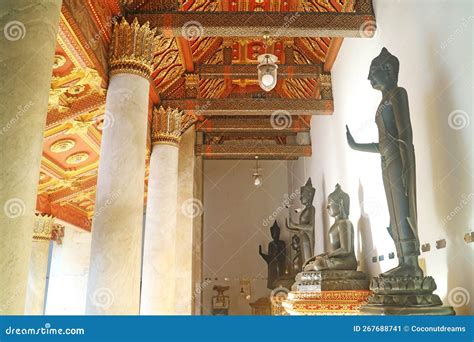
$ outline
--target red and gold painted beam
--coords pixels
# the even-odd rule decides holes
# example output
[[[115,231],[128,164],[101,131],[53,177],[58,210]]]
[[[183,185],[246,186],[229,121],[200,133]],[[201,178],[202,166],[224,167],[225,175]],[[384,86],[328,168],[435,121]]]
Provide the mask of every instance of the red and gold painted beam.
[[[188,99],[167,99],[162,101],[161,105],[165,107],[178,108],[189,114],[200,116],[209,116],[264,115],[270,116],[275,115],[293,116],[294,115],[331,115],[334,109],[332,100],[318,99],[295,99],[273,98],[226,98],[204,99],[186,98]]]
[[[197,122],[195,127],[197,132],[214,133],[233,133],[256,132],[266,133],[267,132],[273,132],[286,133],[291,132],[295,133],[300,132],[310,132],[310,117],[295,117],[285,125],[282,127],[276,127],[274,121],[271,116],[269,117],[258,117],[248,116],[246,117],[208,118],[201,122]]]
[[[332,39],[331,39],[325,61],[324,66],[324,72],[329,72],[333,69],[332,68],[343,42],[343,38],[341,37],[336,37]]]
[[[246,160],[244,159],[254,160],[256,155],[261,160],[295,160],[301,157],[310,157],[312,154],[312,149],[311,145],[276,145],[250,144],[244,144],[200,145],[196,145],[195,150],[196,156],[201,156],[205,159],[225,159]]]
[[[149,21],[151,26],[159,29],[165,37],[181,37],[187,34],[189,25],[194,25],[193,30],[198,30],[201,37],[261,37],[264,32],[275,32],[275,35],[289,37],[350,37],[371,38],[375,32],[375,14],[371,13],[307,12],[197,12],[172,12],[132,11],[127,14],[130,20],[136,17],[141,24]],[[291,21],[291,25],[283,25],[281,24]],[[365,30],[364,27],[370,27],[370,30]],[[292,16],[296,19],[291,20]]]
[[[190,41],[184,37],[178,37],[176,40],[181,60],[184,68],[186,72],[194,72],[194,68],[193,55],[191,50]]]
[[[218,64],[203,64],[197,66],[197,72],[201,79],[232,78],[230,79],[258,79],[257,69],[256,65],[248,64],[216,65]],[[284,79],[289,78],[317,78],[323,71],[323,64],[296,64],[292,65],[282,64],[278,66],[278,78]]]

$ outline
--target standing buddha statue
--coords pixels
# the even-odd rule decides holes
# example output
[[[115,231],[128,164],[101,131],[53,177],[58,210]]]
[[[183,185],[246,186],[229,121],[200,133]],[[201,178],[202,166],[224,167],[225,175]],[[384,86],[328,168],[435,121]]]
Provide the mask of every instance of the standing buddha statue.
[[[313,256],[314,238],[315,216],[315,208],[312,203],[315,195],[315,189],[312,185],[311,178],[309,178],[305,185],[300,188],[300,199],[301,203],[304,207],[300,214],[298,223],[293,222],[290,215],[286,222],[287,229],[297,233],[300,241],[301,254],[301,258],[304,262]]]
[[[371,64],[368,78],[373,88],[382,92],[382,98],[377,110],[375,117],[379,135],[379,143],[356,143],[347,127],[347,140],[350,147],[355,150],[380,154],[383,182],[390,216],[389,233],[394,241],[399,262],[397,267],[382,274],[384,276],[402,276],[409,275],[422,277],[423,273],[418,264],[418,257],[420,253],[417,226],[415,167],[415,156],[407,93],[405,89],[397,85],[398,80],[399,62],[397,58],[389,53],[387,49],[383,48],[379,56],[374,59]]]
[[[280,228],[275,220],[270,229],[271,235],[273,240],[268,244],[268,254],[263,253],[261,244],[259,247],[259,253],[261,257],[265,260],[268,266],[267,288],[272,289],[275,287],[274,282],[280,277],[284,276],[286,269],[286,243],[280,239]]]
[[[370,288],[375,294],[369,298],[368,304],[361,309],[363,313],[392,314],[452,314],[453,310],[449,307],[441,307],[442,303],[440,298],[433,293],[436,287],[433,277],[424,277],[423,272],[418,263],[418,257],[420,253],[420,241],[418,235],[416,197],[416,177],[415,154],[407,91],[398,85],[399,60],[384,47],[380,53],[371,63],[368,78],[373,88],[381,92],[382,97],[375,115],[375,122],[378,129],[379,141],[374,143],[357,143],[346,125],[347,142],[353,150],[380,154],[383,181],[390,218],[388,231],[395,244],[398,260],[398,266],[372,279]]]

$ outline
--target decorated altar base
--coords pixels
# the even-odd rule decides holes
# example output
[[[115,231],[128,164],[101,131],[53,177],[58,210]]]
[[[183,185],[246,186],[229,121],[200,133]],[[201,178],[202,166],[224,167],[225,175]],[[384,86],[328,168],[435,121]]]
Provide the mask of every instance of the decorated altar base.
[[[332,291],[310,292],[305,292],[293,291],[289,293],[287,298],[283,303],[284,309],[291,315],[358,315],[360,307],[366,303],[371,291],[365,290],[351,290],[349,291]]]
[[[271,315],[274,316],[284,316],[289,315],[283,306],[283,301],[276,299],[273,297],[271,297]]]

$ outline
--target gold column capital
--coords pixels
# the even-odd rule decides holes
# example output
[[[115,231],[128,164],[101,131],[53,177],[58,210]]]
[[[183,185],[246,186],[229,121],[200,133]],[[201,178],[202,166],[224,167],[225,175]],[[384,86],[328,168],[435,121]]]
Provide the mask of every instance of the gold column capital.
[[[160,144],[168,144],[178,146],[182,135],[186,130],[194,124],[196,120],[196,115],[188,114],[176,108],[165,108],[162,106],[153,108],[152,119],[151,139],[153,145]]]
[[[155,37],[157,29],[151,29],[148,22],[140,26],[136,17],[130,25],[124,18],[119,22],[115,23],[111,45],[111,50],[109,64],[111,75],[125,73],[135,74],[143,77],[149,79],[153,70],[153,57],[157,42],[158,37]]]
[[[54,222],[55,218],[49,215],[36,214],[35,216],[33,236],[33,240],[40,241],[48,240],[55,241],[60,245],[64,236],[64,231],[65,227],[62,225]]]

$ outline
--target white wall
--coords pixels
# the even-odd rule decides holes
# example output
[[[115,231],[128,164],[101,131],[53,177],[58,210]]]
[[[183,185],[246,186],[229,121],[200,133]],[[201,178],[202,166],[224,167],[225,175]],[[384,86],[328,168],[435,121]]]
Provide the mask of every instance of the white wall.
[[[85,314],[85,308],[91,246],[91,233],[85,231],[74,227],[61,221],[65,226],[65,235],[61,245],[54,243],[53,252],[52,253],[45,313],[47,315],[81,315]]]
[[[362,237],[357,244],[362,265],[372,276],[396,266],[396,260],[388,260],[387,253],[396,251],[386,229],[389,219],[382,181],[379,156],[350,150],[346,143],[345,124],[349,125],[357,142],[377,141],[377,129],[373,119],[382,94],[372,89],[367,79],[370,62],[384,46],[400,60],[399,85],[408,90],[417,166],[418,224],[421,243],[431,243],[431,251],[420,255],[425,262],[427,274],[434,277],[438,286],[437,294],[447,303],[469,302],[457,309],[458,314],[474,314],[473,244],[463,242],[463,234],[473,230],[473,133],[472,110],[473,85],[472,80],[473,9],[471,0],[444,1],[440,0],[374,0],[378,29],[374,39],[345,39],[332,72],[335,111],[332,117],[314,117],[312,121],[313,157],[291,163],[291,169],[294,174],[312,176],[314,185],[318,188],[317,201],[323,201],[338,181],[351,197],[351,218]],[[447,248],[435,249],[435,240],[446,239]],[[460,128],[448,118],[453,111],[457,111]],[[318,221],[319,229],[327,229],[327,214],[323,213],[326,218]],[[384,255],[385,261],[373,264],[371,258],[378,255]],[[365,214],[361,215],[363,201]]]
[[[247,315],[252,313],[249,303],[254,301],[263,296],[268,296],[271,292],[266,288],[267,266],[264,260],[258,255],[258,246],[260,243],[267,253],[267,244],[271,240],[269,228],[273,222],[272,220],[266,227],[263,222],[269,216],[275,216],[281,228],[281,239],[288,239],[288,234],[284,229],[284,219],[287,212],[284,206],[285,195],[288,195],[288,170],[286,161],[260,161],[259,165],[263,170],[263,185],[257,188],[253,184],[252,172],[255,166],[255,161],[216,161],[204,160],[204,205],[203,252],[204,256],[203,271],[203,282],[207,277],[214,280],[210,283],[204,282],[203,289],[203,314],[211,314],[211,297],[217,293],[211,289],[216,284],[232,287],[227,293],[231,298],[230,315]],[[249,301],[239,294],[239,279],[251,279],[251,297]]]

